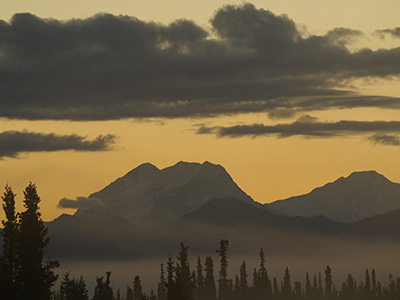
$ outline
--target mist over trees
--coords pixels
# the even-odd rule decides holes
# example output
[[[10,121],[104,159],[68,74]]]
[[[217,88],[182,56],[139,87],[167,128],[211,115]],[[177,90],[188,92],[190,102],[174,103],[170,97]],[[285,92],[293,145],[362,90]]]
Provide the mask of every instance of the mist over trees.
[[[229,241],[221,239],[217,252],[219,256],[219,268],[215,271],[213,259],[209,255],[205,259],[203,265],[201,256],[197,258],[195,267],[192,269],[189,263],[189,249],[184,243],[180,243],[180,253],[174,258],[169,254],[165,268],[163,262],[160,266],[160,276],[155,294],[152,289],[148,294],[143,289],[139,274],[134,276],[131,285],[127,286],[125,295],[121,295],[119,290],[114,294],[110,279],[111,273],[107,271],[106,278],[98,276],[94,297],[90,300],[219,300],[223,299],[236,300],[359,300],[393,300],[400,299],[400,279],[389,275],[388,285],[384,286],[377,278],[375,269],[366,269],[364,278],[358,281],[349,273],[340,286],[335,286],[333,278],[333,270],[328,264],[323,271],[316,274],[305,273],[303,281],[293,281],[288,266],[284,269],[282,278],[270,277],[267,268],[267,259],[262,247],[259,251],[259,266],[249,273],[247,269],[247,263],[243,261],[236,275],[230,276],[228,252],[229,248]],[[85,300],[89,298],[61,298],[63,283],[55,300]]]
[[[53,270],[60,264],[56,261],[44,261],[44,252],[49,242],[48,231],[44,224],[39,211],[40,198],[35,185],[31,183],[24,189],[24,212],[17,213],[15,207],[15,195],[10,186],[6,185],[2,200],[2,206],[6,216],[2,223],[3,250],[0,258],[0,299],[15,300],[157,300],[353,300],[400,300],[400,277],[389,276],[386,286],[377,279],[376,269],[366,269],[364,278],[357,280],[349,273],[341,285],[335,286],[332,268],[328,265],[323,271],[316,274],[305,273],[304,281],[293,281],[288,266],[284,270],[282,278],[272,277],[268,274],[268,260],[263,248],[259,249],[259,266],[250,271],[244,259],[238,271],[229,270],[229,241],[221,239],[216,250],[219,260],[216,264],[211,256],[197,258],[195,267],[190,267],[189,247],[182,243],[177,257],[169,255],[166,262],[160,264],[160,274],[156,289],[149,292],[144,291],[140,275],[134,275],[131,284],[127,286],[125,292],[114,291],[111,281],[111,272],[96,278],[96,284],[91,299],[83,277],[76,278],[70,276],[70,272],[64,273],[57,290],[51,290],[58,277]]]

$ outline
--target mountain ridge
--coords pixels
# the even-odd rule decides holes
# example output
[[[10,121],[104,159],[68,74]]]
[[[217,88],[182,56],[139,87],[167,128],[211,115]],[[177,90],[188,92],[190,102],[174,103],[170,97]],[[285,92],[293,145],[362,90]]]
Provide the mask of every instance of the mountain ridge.
[[[341,177],[334,181],[317,188],[306,194],[290,197],[286,199],[279,200],[263,205],[291,216],[299,216],[310,217],[319,215],[323,215],[333,220],[346,223],[352,223],[375,215],[387,213],[400,208],[400,184],[392,182],[382,175],[375,171],[352,172],[348,177]]]

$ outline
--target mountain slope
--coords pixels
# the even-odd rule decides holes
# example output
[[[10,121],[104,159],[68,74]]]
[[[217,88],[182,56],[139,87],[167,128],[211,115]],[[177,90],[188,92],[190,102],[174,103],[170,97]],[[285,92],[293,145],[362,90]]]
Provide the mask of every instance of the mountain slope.
[[[195,163],[180,162],[175,165],[161,170],[149,163],[141,165],[115,181],[100,191],[89,196],[102,200],[103,205],[98,205],[85,209],[79,209],[74,215],[81,218],[94,221],[102,222],[114,216],[120,216],[139,226],[150,227],[162,223],[166,223],[197,209],[210,200],[227,196],[233,197],[254,205],[259,205],[249,196],[241,190],[222,166],[206,162],[201,164]]]
[[[300,216],[309,217],[321,215],[325,216],[333,220],[346,223],[352,223],[379,214],[384,214],[400,208],[400,184],[394,183],[390,181],[382,175],[374,171],[368,171],[364,172],[355,172],[346,178],[342,177],[333,182],[318,188],[307,194],[278,201],[264,205],[269,208],[286,214],[290,216]]]

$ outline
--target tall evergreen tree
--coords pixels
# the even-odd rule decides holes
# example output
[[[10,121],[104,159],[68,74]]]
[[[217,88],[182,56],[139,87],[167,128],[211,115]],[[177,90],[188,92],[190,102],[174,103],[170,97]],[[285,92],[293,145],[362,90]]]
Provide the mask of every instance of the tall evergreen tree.
[[[273,298],[275,299],[279,299],[280,297],[280,292],[277,279],[275,276],[273,279]]]
[[[18,276],[20,299],[41,300],[47,300],[51,299],[51,288],[57,279],[57,277],[52,270],[60,264],[56,261],[49,261],[45,264],[43,263],[44,251],[49,242],[48,231],[43,222],[39,209],[40,198],[38,195],[36,185],[30,183],[24,191],[24,203],[25,211],[20,214],[19,221],[19,226],[20,230],[18,240],[18,249],[19,269]]]
[[[167,300],[167,294],[166,281],[164,273],[164,269],[163,264],[161,264],[160,271],[160,280],[158,284],[157,294],[158,296],[158,300]]]
[[[325,296],[329,299],[331,298],[332,294],[333,281],[332,278],[332,270],[328,264],[325,270]]]
[[[249,290],[247,278],[248,276],[246,269],[246,264],[244,260],[240,267],[239,286],[240,295],[240,299],[246,299],[248,295]]]
[[[196,275],[196,292],[194,298],[195,300],[204,299],[205,287],[205,279],[203,273],[203,267],[201,262],[200,255],[197,260]]]
[[[16,194],[14,194],[10,186],[6,185],[4,194],[2,197],[3,202],[2,206],[5,213],[5,220],[2,221],[3,229],[1,232],[3,239],[3,253],[0,257],[0,299],[6,299],[13,300],[17,299],[18,284],[17,280],[18,268],[19,267],[17,254],[18,248],[18,241],[19,231],[16,211],[15,208],[15,198]]]
[[[205,261],[205,270],[204,291],[204,299],[209,300],[216,300],[217,298],[216,286],[215,282],[214,271],[214,266],[212,258],[208,256]]]
[[[265,265],[266,262],[265,255],[262,247],[259,254],[260,260],[260,265],[254,287],[255,289],[255,299],[265,299],[270,297],[272,293],[272,289],[271,285]]]
[[[182,294],[182,299],[187,300],[192,300],[193,298],[193,288],[192,284],[190,268],[188,260],[188,247],[185,246],[183,242],[180,246],[181,248],[178,258],[177,256],[178,262],[177,275],[177,282],[179,282],[180,288],[180,290]]]
[[[133,288],[133,299],[136,300],[141,300],[143,296],[143,291],[140,276],[136,276],[134,277]]]
[[[167,299],[170,300],[174,300],[178,298],[177,295],[177,290],[176,283],[174,275],[175,273],[175,269],[174,262],[171,256],[172,255],[169,255],[167,263],[167,280],[166,284],[167,292]]]
[[[371,293],[373,300],[377,295],[377,285],[375,269],[372,269],[371,274]]]
[[[221,300],[229,300],[231,295],[230,294],[230,283],[228,279],[228,260],[227,255],[229,248],[229,242],[230,241],[221,239],[219,247],[216,251],[219,254],[220,258],[220,262],[219,281],[218,279],[219,285],[219,294],[218,299]]]
[[[313,291],[309,275],[310,274],[306,273],[306,277],[305,292],[305,299],[310,300],[308,299],[312,299],[313,293]]]
[[[293,299],[292,298],[292,292],[291,279],[288,267],[286,267],[283,281],[282,294],[285,300]]]

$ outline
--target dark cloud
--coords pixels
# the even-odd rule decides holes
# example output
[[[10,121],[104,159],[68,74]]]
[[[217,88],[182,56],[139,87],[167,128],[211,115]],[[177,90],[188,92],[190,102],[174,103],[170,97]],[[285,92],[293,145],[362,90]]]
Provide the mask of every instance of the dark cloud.
[[[83,151],[103,151],[110,150],[115,141],[115,135],[109,135],[99,136],[93,140],[89,140],[85,137],[73,134],[74,135],[62,135],[38,133],[25,131],[20,132],[18,131],[6,131],[4,132],[0,132],[0,159],[6,157],[18,157],[19,153],[30,152],[50,152],[66,150]]]
[[[369,137],[368,140],[374,144],[378,144],[396,146],[400,146],[400,137],[396,135],[380,134],[376,134]]]
[[[299,32],[294,21],[285,15],[276,15],[268,10],[256,9],[251,3],[238,6],[228,5],[218,10],[211,20],[211,33],[189,20],[179,20],[167,25],[142,21],[133,17],[101,14],[85,19],[74,19],[66,21],[40,18],[30,14],[17,14],[8,22],[0,21],[0,117],[22,119],[108,120],[113,119],[159,117],[170,118],[204,116],[253,112],[266,112],[275,117],[292,115],[297,111],[307,111],[341,106],[344,101],[348,107],[382,107],[386,101],[374,101],[351,92],[351,85],[346,89],[346,82],[359,78],[396,76],[400,75],[400,48],[373,50],[368,49],[352,52],[347,47],[347,43],[363,33],[347,28],[336,28],[321,36],[313,35],[303,37]]]
[[[378,134],[371,137],[370,140],[382,144],[389,144],[390,136],[385,135],[384,133],[389,132],[400,133],[400,122],[396,121],[352,121],[324,122],[319,122],[316,118],[309,116],[303,116],[293,123],[287,124],[267,125],[261,124],[241,125],[226,127],[209,127],[201,126],[196,133],[201,134],[214,134],[220,137],[229,137],[233,138],[247,136],[255,137],[260,136],[276,136],[280,138],[285,138],[293,136],[300,136],[312,138],[327,138],[339,136],[357,135],[380,132],[384,135]],[[395,140],[392,136],[392,142]]]
[[[66,198],[63,198],[59,200],[58,207],[61,208],[77,209],[82,208],[88,208],[95,205],[102,205],[103,203],[100,199],[96,198],[88,197],[90,198],[84,197],[77,197],[75,200]]]
[[[388,35],[396,38],[400,38],[400,27],[398,27],[396,28],[380,30],[377,30],[376,32],[379,36],[383,38]]]

